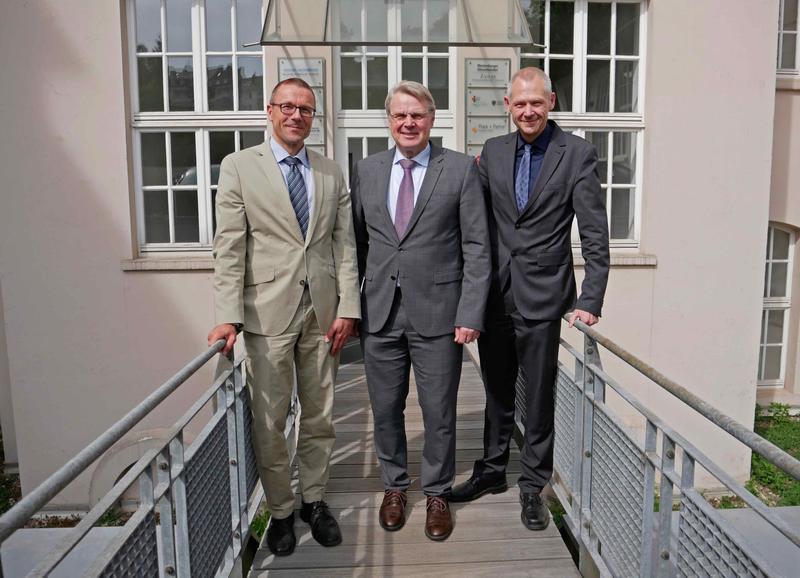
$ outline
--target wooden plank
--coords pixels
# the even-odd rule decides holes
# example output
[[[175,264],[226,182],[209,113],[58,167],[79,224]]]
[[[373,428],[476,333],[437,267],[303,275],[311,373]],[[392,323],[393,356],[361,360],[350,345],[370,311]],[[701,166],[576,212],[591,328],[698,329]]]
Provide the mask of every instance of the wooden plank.
[[[551,537],[535,540],[535,548],[530,539],[487,540],[437,543],[426,539],[423,534],[424,542],[413,544],[387,544],[377,548],[370,544],[356,545],[345,544],[332,548],[324,548],[315,543],[300,545],[292,556],[276,557],[263,548],[256,555],[252,567],[256,569],[275,568],[349,568],[361,566],[425,566],[433,564],[462,563],[487,563],[517,561],[529,563],[557,558],[570,558],[560,537]]]
[[[332,466],[330,470],[330,478],[336,478],[369,477],[380,477],[380,471],[377,459],[373,463],[361,464],[337,464]],[[473,461],[456,461],[456,470],[457,474],[471,474],[474,463]],[[506,470],[510,474],[518,474],[521,470],[519,460],[510,460]],[[413,475],[418,475],[420,471],[418,465],[413,463],[409,465],[409,473]]]
[[[515,561],[511,562],[440,564],[432,564],[426,567],[415,565],[406,566],[397,564],[390,567],[380,566],[341,568],[316,568],[269,570],[256,570],[249,576],[256,578],[382,578],[389,576],[396,578],[530,578],[581,578],[571,559],[556,558],[543,562],[522,563]]]

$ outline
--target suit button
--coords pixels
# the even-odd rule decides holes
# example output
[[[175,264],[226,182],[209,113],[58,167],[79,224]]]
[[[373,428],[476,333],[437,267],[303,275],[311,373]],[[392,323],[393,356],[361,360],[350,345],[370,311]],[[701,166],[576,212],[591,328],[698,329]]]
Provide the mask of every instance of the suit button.
[[[396,276],[393,275],[389,278],[394,281],[395,279],[396,281]]]
[[[521,229],[521,225],[518,223],[515,224],[515,229]]]
[[[306,285],[305,284],[305,281],[303,280],[302,280],[298,283],[302,286]]]
[[[517,253],[516,251],[511,251],[511,256],[514,257],[518,254]]]
[[[398,249],[400,250],[398,251],[402,253],[405,252],[405,250],[401,248],[402,249]]]

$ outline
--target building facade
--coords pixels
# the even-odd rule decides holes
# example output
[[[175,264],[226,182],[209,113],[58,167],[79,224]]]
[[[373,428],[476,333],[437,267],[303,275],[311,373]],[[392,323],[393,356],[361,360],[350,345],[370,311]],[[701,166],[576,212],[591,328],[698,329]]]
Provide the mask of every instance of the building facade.
[[[284,77],[300,73],[314,86],[319,110],[309,144],[337,160],[347,175],[356,160],[390,146],[383,103],[388,88],[401,79],[419,80],[429,86],[438,104],[433,139],[445,146],[476,155],[484,139],[510,130],[501,102],[506,80],[519,66],[540,65],[551,75],[558,100],[553,116],[563,128],[589,140],[597,146],[611,232],[612,270],[600,331],[737,420],[752,426],[755,402],[800,404],[800,289],[796,267],[800,226],[800,90],[797,0],[523,0],[519,2],[536,48],[449,46],[461,32],[460,1],[405,0],[402,6],[381,0],[336,1],[334,26],[343,46],[323,46],[312,43],[321,3],[307,0],[278,1],[282,31],[310,38],[307,46],[258,46],[268,0],[125,0],[85,2],[43,0],[4,6],[0,42],[4,81],[0,89],[0,208],[0,419],[7,462],[19,465],[23,491],[29,491],[205,347],[205,334],[213,324],[211,243],[215,226],[213,207],[219,163],[226,154],[262,142],[268,132],[264,109],[271,86]],[[97,500],[208,384],[208,372],[194,379],[56,500],[61,508],[84,508]],[[708,434],[705,422],[654,386],[639,382],[628,368],[609,364],[607,370],[740,480],[749,477],[749,451],[729,439]],[[504,23],[511,17],[500,3],[469,2],[473,23]],[[353,41],[376,33],[405,41],[403,46],[359,45]]]

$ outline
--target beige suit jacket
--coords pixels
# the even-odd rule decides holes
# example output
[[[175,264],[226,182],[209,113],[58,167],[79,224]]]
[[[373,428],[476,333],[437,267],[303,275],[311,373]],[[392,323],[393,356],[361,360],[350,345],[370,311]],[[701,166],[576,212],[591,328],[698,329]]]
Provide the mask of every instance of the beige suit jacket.
[[[314,180],[314,196],[307,236],[304,240],[282,175],[269,144],[269,142],[228,155],[221,164],[216,201],[217,228],[214,240],[215,271],[214,290],[217,323],[243,323],[245,331],[270,336],[278,335],[286,330],[300,302],[306,282],[309,286],[314,310],[321,330],[327,333],[335,317],[360,318],[360,304],[350,196],[340,169],[333,161],[307,149]]]

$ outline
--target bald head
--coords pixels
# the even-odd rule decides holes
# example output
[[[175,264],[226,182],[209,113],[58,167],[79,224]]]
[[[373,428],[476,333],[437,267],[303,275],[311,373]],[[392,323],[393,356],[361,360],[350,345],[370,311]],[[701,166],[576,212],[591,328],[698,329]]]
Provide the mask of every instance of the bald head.
[[[518,70],[512,77],[510,82],[507,87],[507,96],[511,97],[512,88],[515,82],[535,83],[537,80],[543,82],[545,91],[548,93],[552,93],[552,82],[548,75],[541,69],[533,67],[526,67]]]

